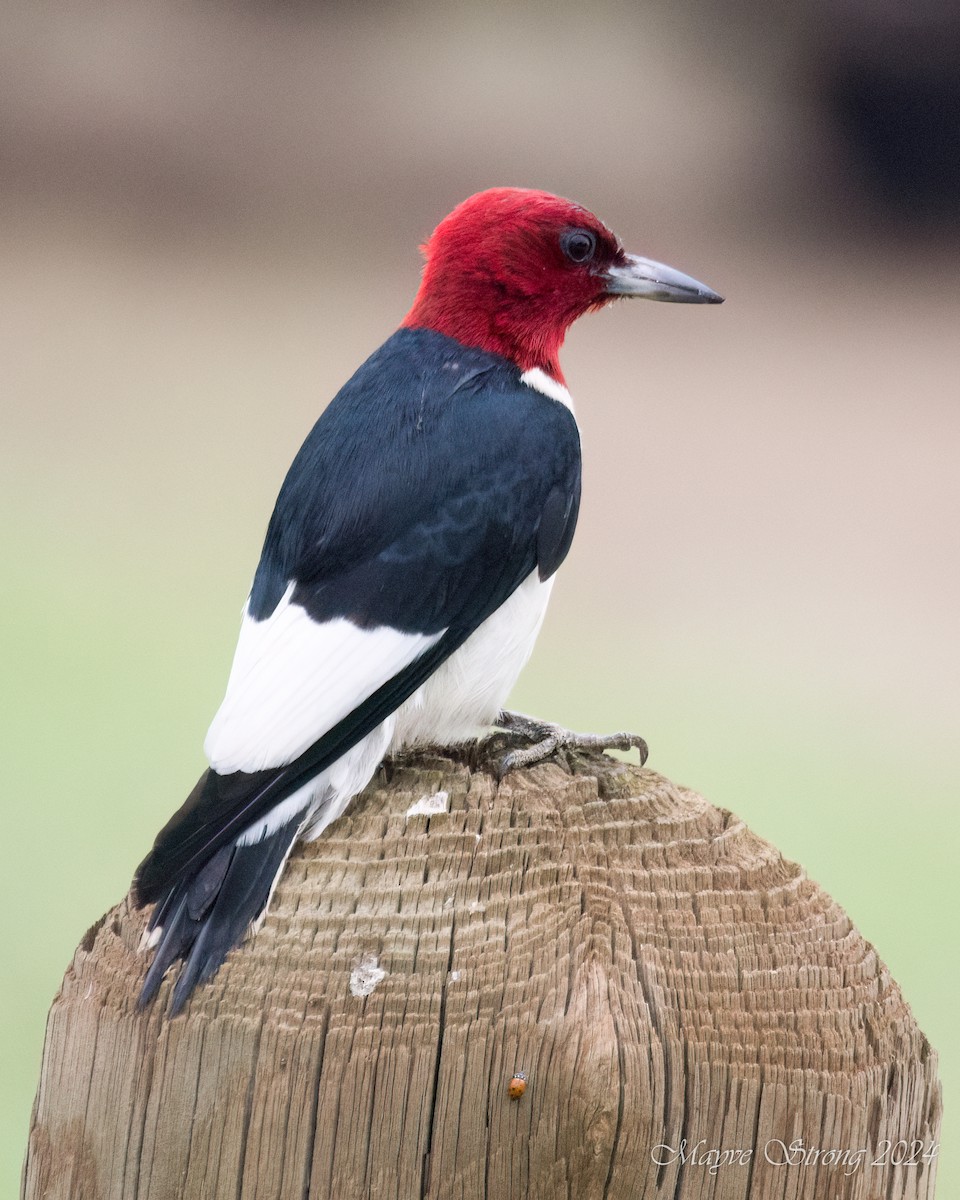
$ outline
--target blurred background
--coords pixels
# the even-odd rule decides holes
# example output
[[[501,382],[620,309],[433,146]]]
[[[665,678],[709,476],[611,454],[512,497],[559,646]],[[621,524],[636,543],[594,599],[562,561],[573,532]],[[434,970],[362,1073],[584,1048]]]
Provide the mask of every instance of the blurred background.
[[[940,1054],[948,1107],[957,1094],[956,950],[960,564],[960,15],[933,0],[800,0],[786,7],[737,2],[549,4],[82,3],[40,6],[13,0],[0,44],[0,291],[2,298],[0,492],[5,864],[0,1159],[4,1194],[13,1194],[25,1142],[47,1010],[82,932],[125,892],[134,868],[202,769],[201,738],[220,699],[266,521],[285,469],[323,404],[401,319],[418,284],[418,242],[466,194],[499,183],[549,188],[592,207],[634,250],[692,273],[729,297],[722,309],[625,303],[578,324],[563,359],[582,425],[586,471],[581,527],[514,705],[586,730],[637,729],[650,741],[651,765],[735,811],[828,889],[880,951]],[[940,1195],[960,1188],[956,1142],[945,1136]]]

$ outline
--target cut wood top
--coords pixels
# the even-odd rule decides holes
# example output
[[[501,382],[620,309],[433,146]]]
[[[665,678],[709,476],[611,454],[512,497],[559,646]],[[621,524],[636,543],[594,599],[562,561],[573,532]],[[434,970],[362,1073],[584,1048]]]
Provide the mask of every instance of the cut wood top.
[[[27,1171],[27,1196],[74,1196],[81,1192],[36,1190],[68,1140],[76,1175],[101,1180],[91,1197],[238,1196],[498,1197],[864,1197],[932,1197],[935,1159],[877,1166],[822,1159],[826,1150],[877,1152],[884,1140],[934,1143],[941,1113],[935,1057],[889,972],[843,911],[807,875],[733,816],[654,772],[601,756],[541,766],[504,779],[443,756],[397,759],[318,841],[295,849],[263,923],[173,1022],[162,1017],[170,980],[152,1011],[133,1010],[148,957],[136,952],[145,916],[120,904],[83,940],[51,1013]],[[820,1156],[807,1164],[769,1161],[797,1140]],[[689,1150],[700,1142],[700,1158],[712,1150],[749,1151],[712,1169]],[[527,1077],[522,1097],[510,1099],[510,1081],[520,1071]]]

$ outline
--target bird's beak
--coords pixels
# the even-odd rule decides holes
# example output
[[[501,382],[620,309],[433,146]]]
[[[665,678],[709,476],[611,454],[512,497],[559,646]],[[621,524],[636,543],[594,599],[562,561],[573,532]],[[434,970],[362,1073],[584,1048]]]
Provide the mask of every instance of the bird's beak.
[[[702,283],[666,265],[644,258],[632,255],[625,255],[625,262],[610,268],[605,274],[607,284],[606,293],[611,296],[623,296],[678,303],[722,303],[724,298]]]

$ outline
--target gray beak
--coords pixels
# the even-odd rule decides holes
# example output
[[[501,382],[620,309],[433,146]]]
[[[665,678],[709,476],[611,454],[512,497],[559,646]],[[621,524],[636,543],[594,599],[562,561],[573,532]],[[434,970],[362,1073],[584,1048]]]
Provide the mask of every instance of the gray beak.
[[[608,295],[635,297],[661,301],[681,303],[722,303],[724,298],[702,283],[666,265],[639,256],[627,255],[625,264],[611,267],[606,274]]]

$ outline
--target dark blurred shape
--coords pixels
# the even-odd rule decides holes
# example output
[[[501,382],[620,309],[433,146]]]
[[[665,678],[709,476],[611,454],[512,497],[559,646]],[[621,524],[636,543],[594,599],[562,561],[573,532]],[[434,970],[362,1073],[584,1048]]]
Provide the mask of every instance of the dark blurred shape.
[[[901,221],[919,224],[956,217],[960,211],[960,16],[954,6],[924,5],[909,8],[881,3],[841,3],[831,7],[829,31],[820,34],[822,97],[876,203]]]

